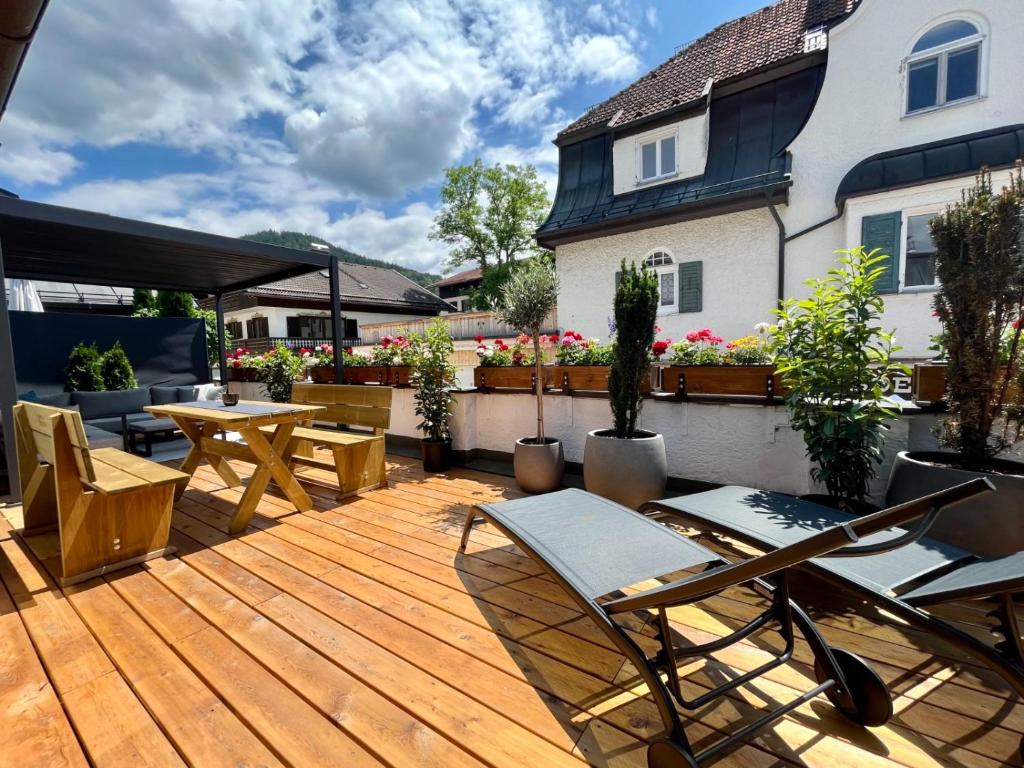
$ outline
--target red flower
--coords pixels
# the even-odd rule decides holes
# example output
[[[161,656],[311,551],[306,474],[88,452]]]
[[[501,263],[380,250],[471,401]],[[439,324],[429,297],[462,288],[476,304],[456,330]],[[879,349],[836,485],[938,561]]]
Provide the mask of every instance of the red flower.
[[[686,336],[687,341],[693,343],[697,342],[700,338],[699,332],[693,331],[689,331]]]
[[[1014,330],[1020,330],[1024,321],[1024,316],[1011,323]]]
[[[235,368],[240,368],[242,367],[242,363],[240,360],[236,359],[233,364],[234,369]]]
[[[485,337],[481,335],[475,335],[474,340],[479,344],[483,342]]]
[[[552,343],[557,343],[560,341],[560,337],[556,334],[551,334],[549,337],[549,341]]]
[[[353,354],[353,347],[349,346],[344,348],[344,352],[349,355]],[[333,354],[333,350],[329,350],[332,352]]]
[[[387,349],[392,343],[393,339],[390,335],[386,335],[380,340],[380,345],[383,349]]]
[[[664,354],[668,349],[670,341],[658,340],[653,343],[651,348],[653,356],[658,357]]]

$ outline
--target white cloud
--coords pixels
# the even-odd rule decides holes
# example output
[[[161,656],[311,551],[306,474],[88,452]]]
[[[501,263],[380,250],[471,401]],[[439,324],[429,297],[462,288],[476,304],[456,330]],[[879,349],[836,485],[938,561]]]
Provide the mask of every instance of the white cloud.
[[[640,70],[640,63],[628,40],[620,35],[604,35],[588,36],[582,35],[574,38],[570,47],[570,58],[573,71],[591,82],[612,81],[634,77]]]

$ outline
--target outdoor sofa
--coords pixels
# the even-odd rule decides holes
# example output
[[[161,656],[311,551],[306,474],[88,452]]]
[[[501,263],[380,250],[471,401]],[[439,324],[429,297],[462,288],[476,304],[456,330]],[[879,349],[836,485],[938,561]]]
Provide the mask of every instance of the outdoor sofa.
[[[829,556],[798,563],[798,567],[855,594],[918,629],[938,636],[1003,677],[1017,695],[1024,698],[1024,643],[1013,603],[1024,593],[1024,552],[986,559],[925,535],[942,510],[937,506],[926,511],[914,528],[889,531],[867,540],[859,558]],[[857,518],[847,513],[782,494],[735,486],[727,486],[710,491],[645,503],[639,511],[648,515],[667,516],[699,530],[723,535],[765,552],[780,551],[804,545],[833,526],[855,524]],[[992,598],[996,605],[992,632],[997,641],[990,645],[929,612],[931,608],[951,602]]]
[[[986,479],[978,479],[869,515],[821,525],[814,533],[759,557],[733,562],[651,518],[598,496],[577,489],[495,503],[480,504],[468,511],[460,547],[464,551],[475,519],[483,516],[544,568],[633,665],[648,688],[662,718],[667,733],[648,748],[649,768],[692,768],[720,756],[762,728],[822,693],[847,717],[860,725],[875,726],[886,723],[893,714],[891,696],[882,680],[862,659],[847,651],[829,647],[805,612],[789,598],[786,570],[824,555],[855,556],[879,552],[878,536],[897,547],[903,539],[883,532],[993,489]],[[685,734],[676,704],[691,712],[790,660],[794,652],[794,627],[800,631],[814,655],[817,686],[732,733],[697,754]],[[749,585],[770,603],[764,612],[726,637],[700,645],[679,644],[673,636],[668,609],[696,603],[737,585]],[[766,629],[776,629],[785,645],[781,655],[691,700],[684,696],[677,667],[682,659],[707,656]],[[638,611],[653,612],[659,651],[652,658],[614,617]],[[651,579],[672,578],[650,588]],[[703,569],[680,578],[678,571]]]

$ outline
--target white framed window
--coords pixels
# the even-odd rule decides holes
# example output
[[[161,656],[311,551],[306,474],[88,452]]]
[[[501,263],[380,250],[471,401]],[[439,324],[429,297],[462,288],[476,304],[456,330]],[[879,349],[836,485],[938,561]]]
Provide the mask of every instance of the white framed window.
[[[678,300],[677,267],[671,254],[664,250],[655,250],[644,258],[643,263],[654,270],[658,276],[659,284],[659,314],[669,314],[678,312]]]
[[[983,94],[984,69],[983,48],[985,37],[976,23],[962,19],[953,19],[936,24],[919,36],[906,60],[906,91],[905,114],[911,115],[981,98]]]
[[[909,292],[934,289],[938,286],[935,274],[935,246],[930,233],[930,220],[940,211],[934,210],[924,211],[918,210],[904,211],[903,232],[905,232],[902,245],[903,253],[902,263],[903,269],[901,284],[902,290]]]
[[[677,132],[673,130],[659,135],[646,135],[637,139],[637,152],[636,163],[638,184],[668,178],[675,175],[677,171]]]

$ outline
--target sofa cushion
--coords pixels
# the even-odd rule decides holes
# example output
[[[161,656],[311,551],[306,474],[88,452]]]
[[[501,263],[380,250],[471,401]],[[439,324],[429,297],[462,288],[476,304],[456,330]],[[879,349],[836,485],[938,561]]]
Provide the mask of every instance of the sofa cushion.
[[[138,388],[136,389],[96,392],[73,392],[71,400],[72,404],[78,405],[83,419],[89,421],[100,418],[113,417],[119,417],[123,414],[140,413],[147,406],[152,405],[150,392],[148,388]]]
[[[180,386],[176,387],[177,398],[177,402],[181,403],[194,402],[200,399],[199,394],[199,387],[195,385],[190,385],[188,386]]]
[[[168,386],[154,386],[150,388],[150,393],[153,405],[165,405],[178,402],[178,387]]]
[[[71,405],[71,393],[67,392],[61,392],[51,395],[42,395],[38,396],[38,402],[44,405],[55,407],[66,408]]]
[[[34,403],[40,403],[39,395],[37,394],[35,390],[28,390],[17,395],[17,400],[20,401]]]
[[[108,448],[111,447],[120,449],[123,448],[123,440],[119,435],[85,424],[84,429],[88,445],[90,449]]]
[[[90,426],[109,432],[118,434],[122,434],[122,416],[111,416],[87,420],[83,424]],[[155,418],[151,414],[147,413],[126,414],[127,421],[130,423],[141,421],[153,420]]]
[[[211,401],[220,399],[221,395],[226,391],[226,387],[213,383],[200,384],[195,386],[195,396],[192,400],[200,401],[207,400]]]

